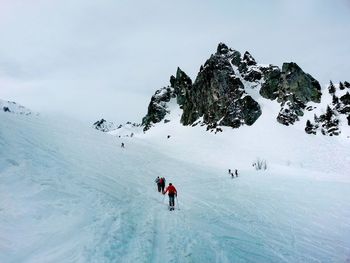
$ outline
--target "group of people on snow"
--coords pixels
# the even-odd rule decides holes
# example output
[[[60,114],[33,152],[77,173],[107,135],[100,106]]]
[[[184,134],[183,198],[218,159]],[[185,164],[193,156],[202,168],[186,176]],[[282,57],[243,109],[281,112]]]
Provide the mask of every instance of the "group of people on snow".
[[[155,181],[157,185],[158,192],[161,192],[164,196],[167,192],[168,193],[169,201],[169,210],[171,211],[175,209],[175,197],[177,197],[177,192],[176,188],[171,184],[173,183],[169,183],[169,184],[165,189],[165,183],[166,181],[164,177],[161,177],[160,179],[159,175],[155,180]]]
[[[164,192],[165,186],[166,181],[164,177],[161,177],[161,178],[158,176],[155,181],[157,185],[158,191],[159,192]]]
[[[234,172],[231,171],[231,169],[228,169],[228,172],[231,176],[231,178],[238,177],[238,171],[236,168]]]

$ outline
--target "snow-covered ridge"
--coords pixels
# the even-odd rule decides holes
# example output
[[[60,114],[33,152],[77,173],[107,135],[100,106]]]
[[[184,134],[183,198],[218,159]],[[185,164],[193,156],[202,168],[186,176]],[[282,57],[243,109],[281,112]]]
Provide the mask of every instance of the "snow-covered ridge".
[[[15,102],[7,101],[0,99],[0,111],[10,113],[25,115],[29,115],[34,113],[33,112],[27,108]]]

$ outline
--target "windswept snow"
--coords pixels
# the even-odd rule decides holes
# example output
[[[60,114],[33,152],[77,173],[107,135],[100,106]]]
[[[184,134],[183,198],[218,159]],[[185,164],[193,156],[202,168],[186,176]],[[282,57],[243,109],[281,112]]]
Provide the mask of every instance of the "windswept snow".
[[[266,120],[271,119],[268,113],[275,111],[272,103],[262,106],[272,108],[265,111],[253,127],[244,127],[215,134],[204,131],[204,127],[183,127],[178,124],[179,111],[171,109],[171,122],[155,126],[145,134],[140,132],[131,137],[121,137],[108,135],[84,126],[74,121],[38,116],[25,116],[0,113],[0,262],[236,262],[346,262],[350,260],[350,180],[348,172],[350,168],[349,139],[320,136],[310,136],[296,128],[286,127]],[[178,188],[179,209],[172,212],[167,210],[167,198],[158,193],[154,182],[155,176],[164,176]],[[257,158],[265,158],[268,164],[268,171],[255,171],[251,165]],[[227,173],[227,168],[238,169],[240,177],[232,179]],[[121,142],[125,142],[125,150],[119,146]]]

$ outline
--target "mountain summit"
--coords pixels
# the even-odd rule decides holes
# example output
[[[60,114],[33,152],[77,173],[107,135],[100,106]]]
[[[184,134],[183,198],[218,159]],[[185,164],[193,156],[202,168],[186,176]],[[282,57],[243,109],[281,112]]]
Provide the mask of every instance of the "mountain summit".
[[[296,63],[292,62],[283,63],[282,68],[272,65],[266,65],[258,64],[252,55],[247,50],[242,56],[240,52],[232,49],[223,43],[219,43],[216,53],[211,55],[209,59],[202,65],[194,81],[183,71],[179,67],[175,76],[170,76],[170,85],[156,91],[152,97],[148,107],[148,111],[142,122],[145,131],[161,121],[168,122],[167,116],[170,112],[171,99],[179,106],[182,111],[181,121],[182,125],[206,125],[208,130],[221,130],[220,126],[226,126],[234,128],[238,128],[244,125],[252,126],[258,120],[262,113],[262,108],[259,102],[265,99],[279,103],[279,111],[275,117],[280,124],[288,126],[296,123],[308,112],[314,114],[322,115],[328,106],[335,111],[336,118],[341,122],[346,123],[346,118],[350,119],[349,114],[347,97],[342,97],[343,106],[333,104],[329,105],[328,99],[325,100],[327,104],[321,103],[322,98],[329,95],[322,96],[320,83],[309,74],[304,72]],[[349,85],[339,84],[339,89],[350,91]],[[327,135],[339,135],[340,133],[330,133]]]

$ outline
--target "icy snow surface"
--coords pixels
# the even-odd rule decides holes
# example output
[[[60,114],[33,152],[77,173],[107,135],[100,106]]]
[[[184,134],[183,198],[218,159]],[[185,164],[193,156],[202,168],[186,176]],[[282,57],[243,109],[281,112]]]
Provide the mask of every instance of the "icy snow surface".
[[[12,263],[27,262],[243,262],[348,262],[350,258],[350,177],[350,154],[349,139],[308,135],[300,129],[279,125],[274,119],[279,105],[270,103],[262,106],[263,114],[253,126],[234,130],[225,128],[223,133],[214,134],[205,131],[204,127],[183,127],[178,124],[179,112],[175,109],[171,111],[172,117],[171,122],[158,125],[145,134],[138,132],[131,138],[114,136],[100,132],[72,121],[42,116],[29,116],[0,113],[0,262]],[[155,176],[164,176],[177,187],[179,193],[177,211],[167,211],[167,198],[158,193],[154,182]],[[267,160],[268,170],[256,172],[251,165],[258,157]],[[230,168],[239,170],[239,177],[232,180],[226,171]],[[125,143],[125,149],[120,147],[121,142]]]

